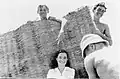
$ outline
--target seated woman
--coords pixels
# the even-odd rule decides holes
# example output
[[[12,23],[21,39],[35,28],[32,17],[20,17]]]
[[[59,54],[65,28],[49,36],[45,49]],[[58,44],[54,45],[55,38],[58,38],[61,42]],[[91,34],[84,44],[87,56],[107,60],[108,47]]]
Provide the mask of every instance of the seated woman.
[[[64,50],[60,50],[56,52],[54,56],[52,61],[51,62],[50,67],[51,65],[51,69],[48,71],[47,78],[48,79],[74,79],[75,71],[74,69],[70,67],[70,64],[68,52]]]

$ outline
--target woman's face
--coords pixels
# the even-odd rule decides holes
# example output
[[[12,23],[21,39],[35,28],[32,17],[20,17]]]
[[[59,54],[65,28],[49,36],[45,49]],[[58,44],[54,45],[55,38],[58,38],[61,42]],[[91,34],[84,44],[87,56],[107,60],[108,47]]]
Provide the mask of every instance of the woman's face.
[[[58,63],[58,66],[63,65],[65,66],[67,62],[68,58],[67,59],[67,54],[65,53],[59,53],[58,57],[56,59]]]

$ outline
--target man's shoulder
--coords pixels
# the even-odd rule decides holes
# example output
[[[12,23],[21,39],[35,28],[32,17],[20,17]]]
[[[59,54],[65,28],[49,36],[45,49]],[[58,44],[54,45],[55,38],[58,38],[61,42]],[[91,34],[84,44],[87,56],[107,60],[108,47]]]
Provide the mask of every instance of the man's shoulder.
[[[93,55],[96,57],[100,57],[102,55],[108,54],[106,53],[110,50],[109,47],[105,47],[101,49],[100,49],[96,51],[95,51]]]
[[[92,53],[90,54],[89,55],[85,57],[84,61],[86,62],[84,63],[88,62],[86,63],[91,62],[92,62],[95,56],[94,54],[96,53]]]
[[[102,57],[107,54],[107,53],[109,49],[108,47],[105,47],[92,53],[85,57],[88,59],[90,59]]]
[[[96,61],[101,60],[112,61],[118,61],[115,59],[118,59],[117,53],[115,52],[111,46],[107,47],[106,47],[100,50],[96,51],[94,56]],[[111,58],[116,57],[113,59]],[[111,60],[111,59],[112,59],[113,60]]]
[[[48,19],[49,20],[55,21],[61,23],[62,21],[61,20],[56,18],[57,17],[49,16]]]

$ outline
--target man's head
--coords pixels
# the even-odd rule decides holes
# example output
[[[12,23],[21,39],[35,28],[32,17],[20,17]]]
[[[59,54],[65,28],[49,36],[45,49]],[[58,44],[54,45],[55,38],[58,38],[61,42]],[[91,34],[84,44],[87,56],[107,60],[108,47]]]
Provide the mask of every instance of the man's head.
[[[106,12],[106,8],[107,9],[104,2],[100,2],[102,3],[98,3],[98,4],[94,6],[93,11],[95,17],[98,18],[102,17],[103,13]]]
[[[80,45],[82,52],[82,57],[83,57],[87,56],[85,55],[91,53],[104,47],[104,46],[108,46],[108,42],[100,37],[99,35],[93,34],[88,34],[84,36],[83,37],[81,41]]]
[[[37,11],[37,12],[41,17],[42,18],[46,18],[47,17],[47,13],[49,13],[49,8],[45,5],[39,5]]]

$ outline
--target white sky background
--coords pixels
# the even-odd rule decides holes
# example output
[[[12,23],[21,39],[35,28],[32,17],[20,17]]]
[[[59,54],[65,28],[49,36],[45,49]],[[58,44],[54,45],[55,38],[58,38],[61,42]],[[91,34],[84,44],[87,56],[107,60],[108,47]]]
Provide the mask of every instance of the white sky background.
[[[38,17],[37,10],[38,5],[43,4],[47,5],[50,10],[50,14],[49,12],[48,16],[54,16],[59,19],[60,19],[69,12],[75,10],[83,5],[87,5],[91,6],[91,7],[99,2],[105,1],[104,2],[106,3],[107,11],[101,19],[102,22],[108,24],[110,29],[111,34],[115,47],[120,48],[119,42],[120,40],[120,27],[119,23],[120,17],[120,1],[118,0],[0,0],[0,34],[6,33],[6,32],[14,30],[21,26],[21,25],[26,23],[26,22],[30,20],[32,21],[36,19]]]

